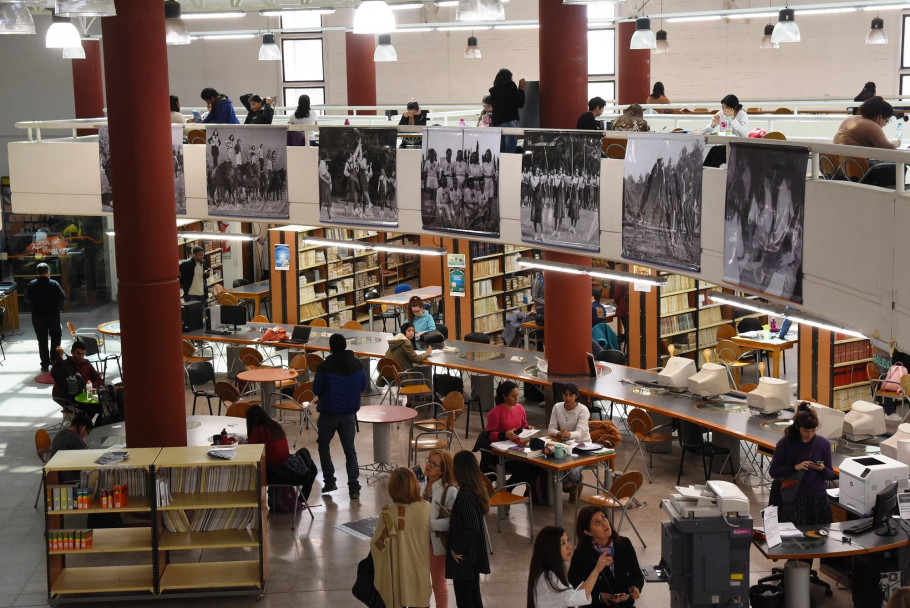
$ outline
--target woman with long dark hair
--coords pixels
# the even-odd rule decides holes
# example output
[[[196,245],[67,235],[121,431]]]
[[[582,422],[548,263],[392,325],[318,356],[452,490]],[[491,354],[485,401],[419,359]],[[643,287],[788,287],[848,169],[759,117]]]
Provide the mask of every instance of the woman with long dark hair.
[[[719,125],[725,124],[729,124],[733,136],[742,137],[747,137],[749,132],[748,123],[748,116],[736,95],[728,94],[720,101],[722,108],[713,117],[708,130],[713,132],[719,129]]]
[[[572,557],[568,575],[569,584],[576,587],[586,581],[592,571],[598,564],[601,558],[606,558],[607,565],[598,576],[591,594],[591,607],[631,607],[639,597],[644,580],[635,551],[630,540],[615,533],[603,508],[592,506],[579,510],[576,526],[576,535],[579,543]]]
[[[251,444],[264,444],[266,456],[266,474],[268,483],[283,483],[286,477],[284,464],[290,456],[286,435],[281,425],[269,416],[261,406],[253,405],[246,412],[247,432],[247,442]]]
[[[483,432],[488,443],[509,440],[517,444],[523,443],[519,436],[524,429],[534,429],[528,422],[526,413],[522,405],[518,403],[519,393],[518,385],[511,381],[504,381],[498,385],[495,395],[495,406],[487,416],[486,426]],[[533,484],[541,470],[530,463],[510,459],[506,460],[506,471],[510,476],[506,483],[510,484],[526,482]],[[486,472],[495,471],[496,457],[489,452],[483,452],[481,458],[481,468]]]
[[[669,104],[670,100],[666,97],[663,82],[657,81],[654,85],[651,93],[645,103],[648,104]]]
[[[453,459],[453,473],[459,489],[451,510],[446,557],[446,578],[453,580],[453,584],[457,608],[484,608],[480,590],[480,574],[490,574],[488,551],[484,531],[484,516],[489,510],[490,483],[483,475],[472,453],[464,450],[457,453]]]
[[[317,124],[315,112],[312,111],[310,105],[310,97],[305,94],[299,96],[298,101],[298,105],[295,111],[288,119],[288,124],[307,125],[313,125]]]
[[[776,480],[781,480],[780,503],[778,507],[778,521],[791,522],[797,525],[829,524],[832,520],[829,502],[826,490],[828,481],[834,478],[831,445],[826,438],[817,434],[818,418],[805,401],[798,406],[792,424],[785,430],[785,436],[777,442],[769,469],[771,476]]]
[[[602,570],[609,565],[609,556],[605,553],[598,558],[589,576],[577,588],[573,588],[567,580],[566,563],[571,559],[573,548],[563,527],[547,526],[541,530],[535,540],[530,565],[527,589],[527,608],[567,608],[591,604],[593,589]]]

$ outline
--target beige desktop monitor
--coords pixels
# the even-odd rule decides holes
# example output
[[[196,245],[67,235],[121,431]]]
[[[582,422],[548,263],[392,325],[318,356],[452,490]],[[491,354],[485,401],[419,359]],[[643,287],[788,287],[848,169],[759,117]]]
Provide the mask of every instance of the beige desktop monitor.
[[[843,436],[845,412],[840,411],[823,405],[810,403],[809,407],[816,415],[819,421],[817,434],[821,435],[828,439],[837,439]]]
[[[788,381],[769,377],[761,377],[757,388],[747,394],[746,399],[748,406],[765,414],[770,414],[785,409],[789,408],[791,404],[790,400],[791,386]]]
[[[846,415],[844,421],[844,434],[849,440],[865,439],[886,433],[885,415],[882,407],[873,403],[862,401],[857,401],[852,404],[851,409]]]
[[[667,387],[674,389],[684,389],[688,388],[688,379],[697,373],[694,360],[689,358],[673,356],[668,359],[662,371],[658,372],[658,384]]]
[[[910,423],[902,423],[897,428],[896,432],[887,439],[880,443],[881,453],[884,455],[897,460],[902,460],[899,457],[899,442],[903,440],[910,440]],[[910,465],[910,462],[902,461],[906,464]]]
[[[726,393],[730,391],[731,387],[726,367],[715,363],[705,363],[699,372],[692,376],[688,380],[688,388],[690,392],[696,395],[704,397],[715,397]]]

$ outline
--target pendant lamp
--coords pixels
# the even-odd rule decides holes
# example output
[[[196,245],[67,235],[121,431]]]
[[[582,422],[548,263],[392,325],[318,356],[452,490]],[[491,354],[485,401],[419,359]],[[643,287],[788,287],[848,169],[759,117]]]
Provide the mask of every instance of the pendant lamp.
[[[81,46],[81,39],[79,34],[75,27],[71,22],[69,18],[62,17],[54,15],[52,19],[52,23],[46,34],[46,48],[61,48],[59,49]]]
[[[394,14],[385,1],[379,0],[365,0],[359,5],[355,11],[353,21],[353,32],[356,34],[385,34],[395,31],[396,26]]]
[[[280,61],[282,57],[281,52],[276,43],[275,35],[271,33],[267,33],[262,35],[262,44],[259,50],[258,59],[261,61]]]
[[[397,53],[391,42],[391,36],[388,34],[382,34],[378,36],[378,45],[374,52],[374,62],[397,62]]]
[[[456,10],[456,21],[460,22],[465,21],[469,22],[482,21],[504,21],[505,17],[504,8],[501,0],[459,0],[458,6]]]
[[[192,43],[184,22],[181,17],[181,5],[175,0],[164,0],[166,43],[168,45],[184,45]]]
[[[799,28],[795,21],[795,11],[788,7],[779,11],[779,22],[774,26],[772,36],[772,42],[776,43],[791,42],[800,42],[801,38]]]
[[[654,54],[666,54],[670,52],[670,47],[666,31],[661,29],[656,32],[656,45],[653,51]]]
[[[55,5],[55,14],[65,17],[105,17],[116,16],[115,4],[114,0],[56,0]]]
[[[873,45],[883,45],[888,44],[888,40],[887,33],[883,30],[884,24],[882,19],[876,16],[871,23],[871,28],[866,38],[866,44]]]
[[[759,47],[761,49],[779,49],[779,44],[772,41],[772,36],[774,28],[774,25],[769,23],[765,25],[764,30],[764,34],[761,39]]]
[[[470,36],[467,41],[467,46],[464,55],[464,59],[482,59],[482,53],[478,45],[478,41],[476,37]]]
[[[630,46],[630,50],[639,50],[654,49],[657,47],[655,34],[650,30],[650,19],[646,17],[640,17],[636,19],[636,30],[631,39]]]
[[[15,3],[11,4],[0,4],[0,35],[5,34],[36,34],[35,25],[31,14],[27,7],[21,4]]]

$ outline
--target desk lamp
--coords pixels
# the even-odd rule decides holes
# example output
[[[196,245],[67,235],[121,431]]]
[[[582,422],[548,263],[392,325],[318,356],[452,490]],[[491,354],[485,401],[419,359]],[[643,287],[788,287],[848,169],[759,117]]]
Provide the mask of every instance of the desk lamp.
[[[694,360],[683,357],[671,356],[667,361],[662,371],[658,372],[658,384],[678,391],[683,391],[688,388],[688,379],[697,373]]]
[[[886,456],[900,461],[910,465],[910,460],[905,460],[899,457],[900,453],[900,441],[907,441],[910,445],[910,423],[902,423],[897,427],[897,431],[887,439],[880,443],[881,453]],[[906,455],[910,456],[910,452]]]
[[[790,397],[791,387],[789,382],[785,380],[763,376],[759,379],[759,383],[757,388],[747,394],[746,398],[747,404],[751,409],[758,410],[759,413],[769,415],[790,407]]]
[[[726,368],[724,366],[714,363],[705,363],[699,372],[695,374],[688,379],[688,390],[695,395],[707,398],[717,397],[730,391],[731,387]]]
[[[884,434],[886,430],[885,417],[883,408],[876,404],[863,401],[857,401],[852,404],[851,409],[846,415],[844,421],[844,435],[851,440],[857,440],[857,438],[868,438]]]
[[[816,415],[819,421],[819,426],[816,434],[821,435],[830,440],[837,439],[843,436],[845,412],[840,411],[820,404],[814,404],[810,403],[809,406]]]

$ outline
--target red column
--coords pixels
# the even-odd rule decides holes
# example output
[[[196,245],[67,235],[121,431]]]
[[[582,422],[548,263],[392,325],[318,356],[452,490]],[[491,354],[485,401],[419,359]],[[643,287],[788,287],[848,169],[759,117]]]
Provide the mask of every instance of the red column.
[[[650,50],[630,50],[630,42],[635,30],[635,22],[622,22],[617,25],[617,98],[619,104],[644,103],[650,93]]]
[[[592,280],[586,275],[578,275],[553,271],[545,271],[545,356],[548,361],[548,373],[562,375],[588,374],[586,353],[591,350],[592,337],[591,332],[591,308]],[[591,258],[558,252],[544,251],[544,260],[584,266],[591,266]]]
[[[373,59],[375,48],[375,40],[373,35],[347,33],[346,38],[347,105],[376,106],[376,82],[375,65]],[[375,112],[357,112],[361,114],[375,114]]]
[[[73,80],[75,118],[96,118],[104,116],[104,92],[102,74],[100,40],[82,40],[82,46],[86,56],[85,59],[75,59],[71,61]],[[85,129],[77,131],[79,135],[87,135],[96,134],[97,130]]]
[[[544,128],[563,129],[574,129],[578,118],[587,108],[588,75],[587,20],[586,5],[563,5],[561,0],[539,0],[540,127]]]
[[[181,327],[177,262],[175,255],[176,232],[170,126],[168,72],[162,3],[152,1],[116,0],[117,17],[102,18],[105,77],[111,88],[107,91],[117,267],[126,405],[127,443],[131,447],[186,446],[184,375],[182,364]]]

